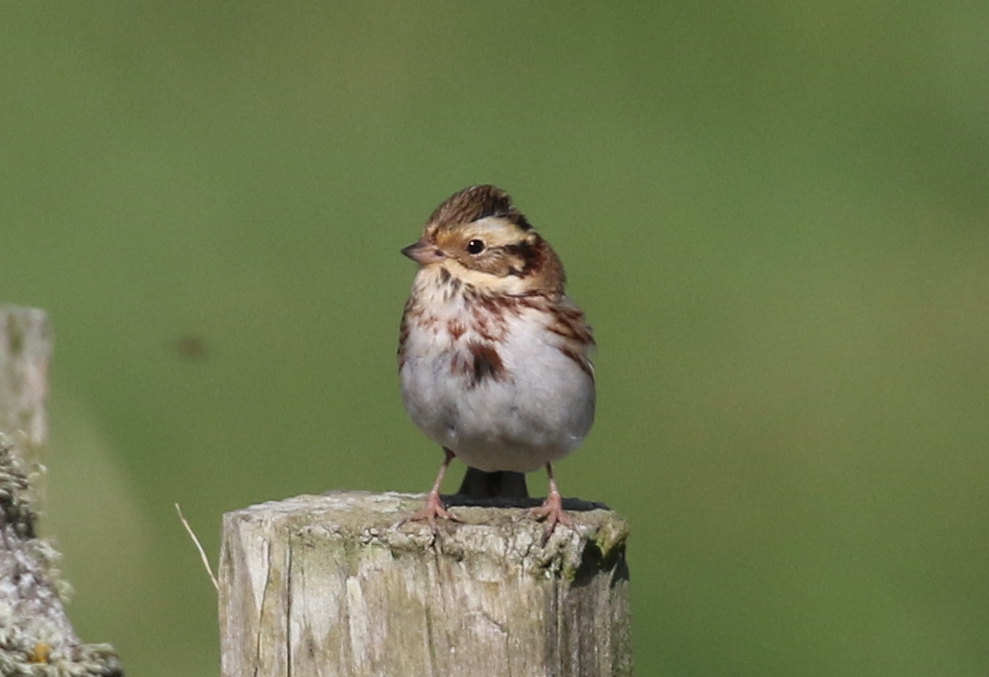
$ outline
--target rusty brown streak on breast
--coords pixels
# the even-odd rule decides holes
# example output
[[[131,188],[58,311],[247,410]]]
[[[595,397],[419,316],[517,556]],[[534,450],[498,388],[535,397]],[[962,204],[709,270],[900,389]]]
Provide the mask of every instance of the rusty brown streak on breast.
[[[466,327],[460,322],[456,320],[451,320],[448,325],[448,330],[453,340],[455,341],[461,337],[466,331]]]
[[[468,348],[473,357],[473,370],[471,382],[472,387],[477,386],[487,379],[500,380],[504,377],[505,370],[504,365],[497,351],[489,345],[476,342],[468,343]]]
[[[504,338],[507,331],[504,321],[499,320],[496,316],[493,317],[479,314],[474,320],[473,329],[483,338],[489,341],[495,341]]]
[[[523,307],[532,307],[528,302],[528,298],[508,295],[477,295],[477,302],[484,310],[494,316],[500,316],[504,317],[521,315]]]
[[[406,305],[400,324],[399,339],[399,344],[397,353],[399,358],[399,370],[403,369],[405,362],[405,345],[409,335],[409,330],[410,315],[412,311],[411,299]]]
[[[440,285],[443,291],[443,297],[445,301],[451,301],[458,293],[462,285],[462,281],[455,277],[445,268],[440,268],[439,274],[440,280]]]
[[[593,379],[594,376],[593,369],[589,360],[582,354],[568,347],[565,346],[560,348],[560,351],[567,357],[574,361],[579,367],[583,371]]]
[[[567,308],[557,307],[554,317],[554,321],[546,326],[547,330],[564,338],[575,340],[592,345],[595,343],[591,328],[587,325],[582,311],[576,308]]]

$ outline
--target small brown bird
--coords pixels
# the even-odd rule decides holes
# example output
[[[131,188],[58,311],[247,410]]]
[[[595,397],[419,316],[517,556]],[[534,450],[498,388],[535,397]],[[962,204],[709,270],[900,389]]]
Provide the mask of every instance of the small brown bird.
[[[435,527],[435,518],[457,519],[444,506],[438,492],[445,472],[454,457],[481,471],[504,473],[491,479],[518,488],[510,473],[526,473],[545,467],[549,477],[549,494],[542,506],[529,511],[534,518],[545,519],[547,537],[558,523],[571,526],[553,475],[552,463],[576,449],[592,426],[595,406],[594,370],[589,358],[596,342],[580,308],[564,293],[565,271],[556,253],[512,203],[508,194],[492,185],[468,187],[449,198],[432,213],[419,240],[401,251],[420,265],[401,323],[399,361],[403,400],[410,418],[424,433],[443,447],[445,457],[424,509],[407,519],[426,520]],[[488,481],[474,471],[474,481]]]

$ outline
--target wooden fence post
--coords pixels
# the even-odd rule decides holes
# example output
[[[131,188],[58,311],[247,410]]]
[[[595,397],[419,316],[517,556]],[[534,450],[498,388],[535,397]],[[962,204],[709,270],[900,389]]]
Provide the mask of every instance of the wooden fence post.
[[[333,492],[322,496],[302,496],[227,513],[224,518],[219,572],[222,676],[255,675],[273,677],[347,676],[458,677],[624,677],[632,675],[628,575],[624,550],[629,528],[615,512],[567,503],[577,530],[561,527],[541,546],[542,525],[527,519],[515,520],[521,509],[451,505],[464,523],[443,522],[436,538],[426,524],[393,524],[422,506],[422,496],[395,493]]]

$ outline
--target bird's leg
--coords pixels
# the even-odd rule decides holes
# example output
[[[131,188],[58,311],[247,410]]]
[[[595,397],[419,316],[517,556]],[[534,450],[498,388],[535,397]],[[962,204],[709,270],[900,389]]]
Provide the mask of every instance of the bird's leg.
[[[543,543],[547,542],[557,523],[573,528],[572,518],[563,510],[561,495],[556,484],[551,463],[547,463],[546,468],[549,480],[549,494],[541,506],[528,511],[529,515],[538,520],[545,520]]]
[[[445,457],[434,483],[426,498],[426,505],[424,509],[413,514],[400,521],[396,527],[410,521],[419,521],[426,520],[435,533],[437,529],[435,519],[438,517],[454,521],[462,521],[454,514],[446,510],[439,493],[443,479],[448,468],[455,455],[450,449],[443,447]]]

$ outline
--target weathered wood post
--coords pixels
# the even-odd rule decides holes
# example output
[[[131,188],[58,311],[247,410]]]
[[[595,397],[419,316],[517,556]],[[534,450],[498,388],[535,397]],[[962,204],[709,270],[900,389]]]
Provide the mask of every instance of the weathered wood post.
[[[632,675],[628,575],[625,553],[628,525],[612,511],[567,503],[577,530],[559,527],[546,544],[541,544],[542,524],[516,518],[522,509],[450,505],[465,522],[443,524],[435,537],[427,525],[416,523],[395,527],[396,521],[422,507],[422,496],[392,493],[334,492],[321,496],[301,496],[225,514],[219,572],[222,669],[224,677],[259,676],[546,677],[621,677]]]
[[[47,375],[52,346],[51,334],[46,314],[40,310],[0,305],[0,675],[90,675],[104,677],[122,677],[119,661],[111,646],[104,644],[83,644],[75,633],[64,609],[64,594],[68,588],[54,565],[58,555],[50,543],[38,536],[37,525],[43,475],[40,464],[42,452],[47,442]]]

